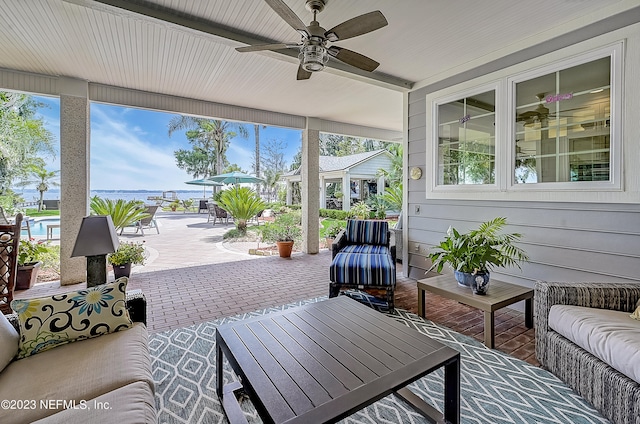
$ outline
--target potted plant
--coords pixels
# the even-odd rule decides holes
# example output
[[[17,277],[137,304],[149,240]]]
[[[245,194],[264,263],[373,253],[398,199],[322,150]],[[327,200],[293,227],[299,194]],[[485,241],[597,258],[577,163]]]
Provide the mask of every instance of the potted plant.
[[[280,257],[287,258],[291,256],[291,252],[295,241],[299,239],[301,235],[300,220],[300,213],[287,213],[277,216],[273,223],[267,223],[262,228],[262,239],[268,242],[274,242],[277,244]]]
[[[328,249],[331,249],[333,242],[337,236],[345,227],[345,223],[342,221],[335,221],[326,228],[325,233],[326,244]]]
[[[21,239],[19,243],[17,260],[18,264],[18,270],[16,275],[15,290],[23,290],[31,288],[35,283],[40,268],[42,264],[42,256],[48,253],[48,247],[47,243],[42,241],[34,242],[33,239]]]
[[[108,256],[108,262],[113,266],[114,276],[117,279],[123,276],[128,277],[130,276],[131,266],[133,264],[139,264],[144,265],[145,257],[145,249],[142,243],[129,242],[131,243],[121,243],[116,251]]]
[[[370,209],[368,205],[365,205],[367,204],[363,202],[359,202],[353,206],[350,210],[350,215],[353,217],[360,219],[366,219],[370,217]]]
[[[455,228],[449,227],[446,238],[429,255],[432,265],[427,272],[435,270],[440,273],[446,263],[454,270],[454,276],[460,285],[472,287],[475,294],[486,294],[491,269],[497,267],[516,266],[520,268],[519,262],[527,261],[528,257],[522,249],[513,244],[522,237],[520,233],[502,234],[497,234],[506,224],[506,218],[500,217],[483,223],[476,229],[464,234],[459,233]]]
[[[177,208],[180,204],[180,200],[178,199],[174,199],[169,205],[170,209],[175,212]]]

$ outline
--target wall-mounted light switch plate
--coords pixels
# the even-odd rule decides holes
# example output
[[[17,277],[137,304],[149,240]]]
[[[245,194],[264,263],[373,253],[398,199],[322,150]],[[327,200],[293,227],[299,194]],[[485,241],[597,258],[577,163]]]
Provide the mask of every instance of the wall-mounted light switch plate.
[[[420,214],[420,205],[415,205],[415,214]]]

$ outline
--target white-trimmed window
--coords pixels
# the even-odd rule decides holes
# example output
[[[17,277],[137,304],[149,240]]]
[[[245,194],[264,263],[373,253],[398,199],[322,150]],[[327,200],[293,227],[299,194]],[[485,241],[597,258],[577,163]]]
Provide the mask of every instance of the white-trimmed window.
[[[618,45],[590,53],[510,78],[508,83],[511,105],[509,148],[512,153],[510,168],[510,188],[516,190],[524,189],[528,186],[540,186],[547,190],[598,190],[620,189],[620,114],[621,88],[620,77],[622,48]]]
[[[484,198],[533,200],[523,192],[539,190],[547,192],[574,192],[573,201],[590,199],[583,193],[622,190],[622,64],[623,42],[619,43],[524,71],[521,64],[509,74],[509,70],[500,71],[501,77],[487,84],[491,74],[474,80],[427,95],[427,162],[432,169],[432,179],[427,188],[427,197],[458,197],[457,193],[468,193],[464,197],[475,198],[474,192],[483,193]]]

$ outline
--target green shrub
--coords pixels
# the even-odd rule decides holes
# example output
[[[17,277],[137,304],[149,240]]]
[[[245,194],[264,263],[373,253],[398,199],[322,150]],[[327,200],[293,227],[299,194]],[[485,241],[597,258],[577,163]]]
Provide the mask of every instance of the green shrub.
[[[273,223],[265,223],[261,230],[263,240],[267,242],[288,241],[298,241],[302,235],[301,224],[301,214],[297,212],[291,212],[293,213],[288,213],[277,216]]]
[[[128,201],[121,199],[116,200],[108,199],[103,199],[97,196],[91,197],[91,205],[90,205],[92,213],[96,215],[110,215],[112,219],[115,229],[118,230],[150,216],[144,209],[144,203],[140,201]]]
[[[247,226],[247,221],[255,216],[261,211],[265,209],[265,204],[254,191],[247,187],[241,187],[231,190],[227,190],[223,191],[219,199],[219,205],[233,216],[237,228],[240,232],[245,233]]]

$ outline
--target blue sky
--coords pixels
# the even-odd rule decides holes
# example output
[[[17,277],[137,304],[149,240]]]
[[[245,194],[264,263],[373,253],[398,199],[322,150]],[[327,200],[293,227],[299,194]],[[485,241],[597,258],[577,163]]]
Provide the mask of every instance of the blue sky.
[[[185,181],[193,180],[193,176],[178,168],[175,163],[174,152],[179,149],[190,149],[190,145],[184,135],[184,131],[174,132],[170,138],[167,131],[169,121],[175,114],[94,103],[91,103],[91,148],[90,189],[95,190],[146,190],[155,191],[178,190],[198,190],[198,186],[184,184]],[[264,147],[269,140],[282,140],[285,147],[284,155],[288,167],[299,149],[301,141],[301,131],[275,127],[260,128],[260,142],[264,153]],[[239,137],[232,139],[227,154],[228,162],[238,164],[243,170],[251,172],[255,145],[253,125],[247,124],[249,135],[246,139]],[[59,115],[59,99],[36,96],[36,100],[49,105],[38,110],[47,127],[53,134],[58,142],[60,136]],[[48,162],[47,170],[60,170],[59,154],[55,159]]]

